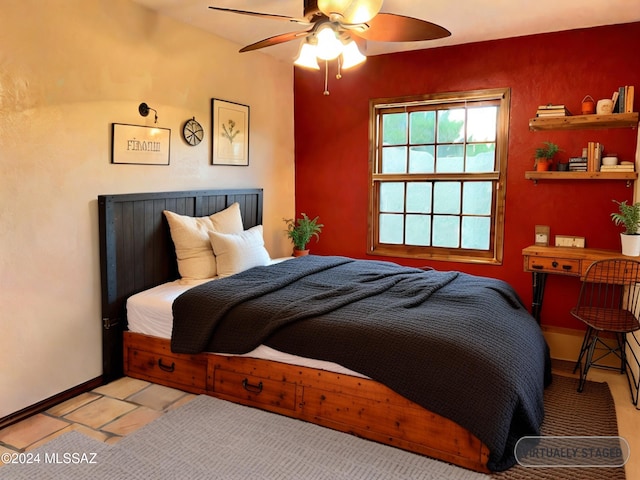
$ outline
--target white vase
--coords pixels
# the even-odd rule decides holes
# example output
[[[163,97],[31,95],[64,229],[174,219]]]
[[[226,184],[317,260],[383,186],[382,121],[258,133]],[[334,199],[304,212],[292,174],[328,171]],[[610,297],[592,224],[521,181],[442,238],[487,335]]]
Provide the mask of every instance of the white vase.
[[[640,256],[640,235],[629,235],[621,233],[622,254],[627,256],[631,256],[635,257]]]

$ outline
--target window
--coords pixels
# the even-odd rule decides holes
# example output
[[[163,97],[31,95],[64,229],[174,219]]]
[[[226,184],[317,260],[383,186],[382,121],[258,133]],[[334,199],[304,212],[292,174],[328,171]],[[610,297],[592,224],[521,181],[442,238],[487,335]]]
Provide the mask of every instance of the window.
[[[368,249],[371,254],[402,257],[431,258],[467,262],[502,263],[505,191],[504,180],[506,172],[510,89],[488,90],[429,95],[398,99],[371,100],[370,105],[371,138],[370,175],[370,208]]]

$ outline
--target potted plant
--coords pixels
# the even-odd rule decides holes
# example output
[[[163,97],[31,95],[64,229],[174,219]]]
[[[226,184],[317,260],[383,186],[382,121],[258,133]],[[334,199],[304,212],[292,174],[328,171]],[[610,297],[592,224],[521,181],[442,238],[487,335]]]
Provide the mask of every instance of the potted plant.
[[[560,151],[560,148],[555,143],[547,141],[548,142],[543,142],[545,147],[540,147],[536,149],[535,153],[535,157],[534,166],[537,171],[545,171],[549,170],[553,159],[556,153]]]
[[[611,217],[615,225],[623,225],[625,230],[621,234],[622,254],[630,256],[640,256],[640,235],[637,233],[640,226],[640,202],[637,202],[632,205],[627,205],[627,201],[620,202],[615,200],[612,201],[618,205],[618,212],[611,213]]]
[[[324,225],[318,223],[319,216],[317,216],[311,220],[305,213],[301,213],[302,217],[297,219],[284,219],[287,226],[286,234],[292,241],[294,246],[293,255],[296,256],[300,256],[307,255],[309,251],[306,247],[312,237],[315,237],[317,242],[319,239],[319,234]]]

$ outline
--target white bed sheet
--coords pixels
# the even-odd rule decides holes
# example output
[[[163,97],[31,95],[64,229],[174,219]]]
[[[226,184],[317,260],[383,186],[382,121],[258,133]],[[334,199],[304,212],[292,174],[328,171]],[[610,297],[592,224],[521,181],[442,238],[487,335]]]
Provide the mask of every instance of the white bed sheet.
[[[133,332],[167,339],[171,338],[173,324],[172,303],[178,296],[192,287],[216,279],[197,281],[185,286],[178,280],[160,285],[131,296],[127,301],[127,317],[129,330]],[[254,350],[242,356],[257,358],[325,370],[332,372],[367,378],[363,375],[346,368],[336,363],[302,357],[279,351],[265,345],[261,345]]]

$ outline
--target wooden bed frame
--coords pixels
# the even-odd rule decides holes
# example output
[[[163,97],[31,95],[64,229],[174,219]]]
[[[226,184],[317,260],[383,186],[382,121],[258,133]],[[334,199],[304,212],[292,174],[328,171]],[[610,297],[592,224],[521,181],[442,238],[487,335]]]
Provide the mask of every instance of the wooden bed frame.
[[[218,212],[235,202],[240,204],[245,229],[262,223],[262,204],[263,194],[261,189],[243,189],[112,195],[99,195],[100,248],[102,287],[103,359],[105,382],[125,375],[199,394],[205,394],[297,418],[482,472],[487,472],[488,449],[478,438],[456,423],[421,407],[373,380],[310,368],[251,358],[206,353],[195,355],[176,354],[171,351],[169,340],[126,331],[126,299],[132,294],[178,278],[177,264],[168,226],[162,213],[164,209],[188,216],[203,216]]]

